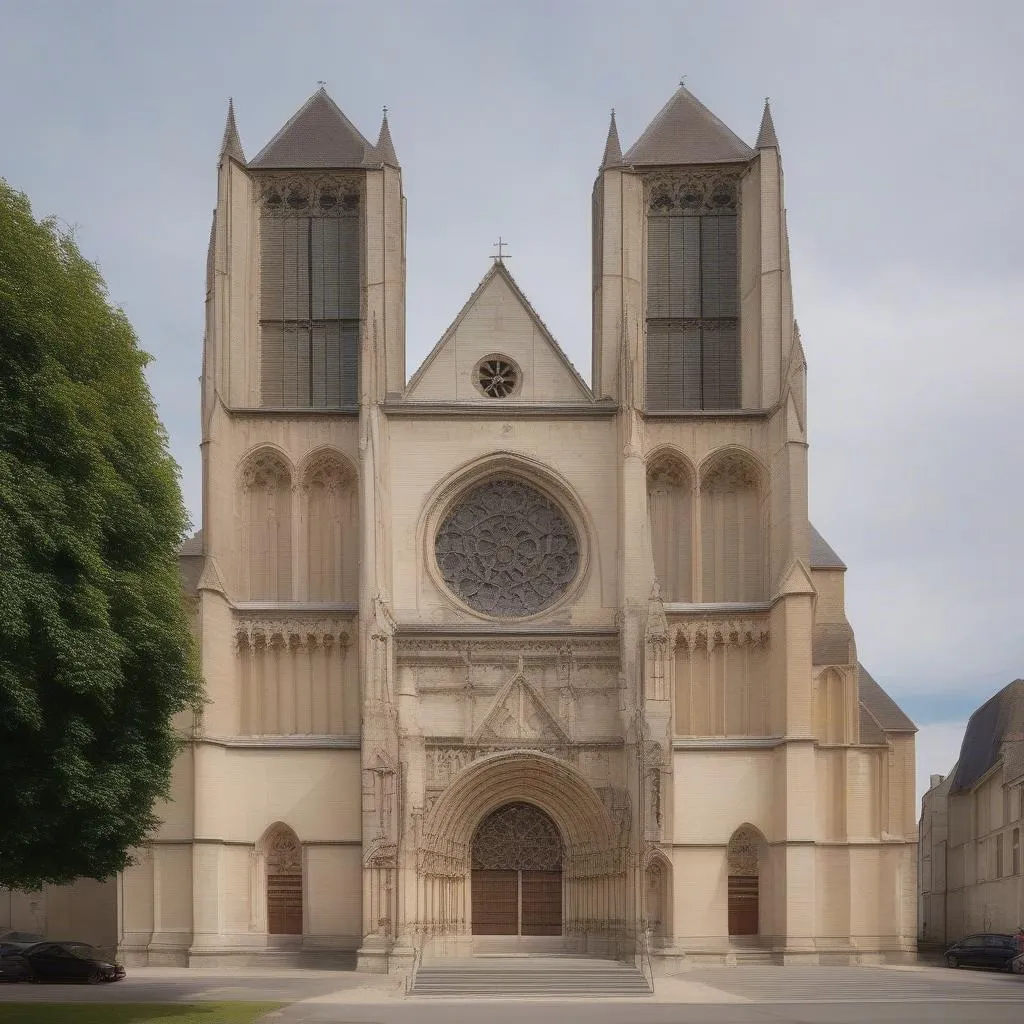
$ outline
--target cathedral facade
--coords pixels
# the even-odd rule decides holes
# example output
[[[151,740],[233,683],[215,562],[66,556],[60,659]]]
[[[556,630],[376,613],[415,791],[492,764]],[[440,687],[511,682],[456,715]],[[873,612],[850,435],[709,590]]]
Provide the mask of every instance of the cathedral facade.
[[[209,701],[178,761],[161,828],[119,882],[121,952],[129,964],[259,963],[347,955],[370,971],[402,970],[415,959],[494,950],[585,951],[618,958],[649,954],[664,969],[686,957],[864,962],[910,954],[916,934],[914,726],[860,666],[843,602],[844,565],[808,522],[805,361],[793,314],[779,147],[768,107],[752,148],[682,87],[624,154],[613,117],[593,192],[593,383],[576,372],[499,257],[411,380],[405,376],[405,195],[387,118],[371,144],[320,89],[254,158],[245,158],[231,110],[220,156],[208,264],[202,392],[203,529],[181,552]]]

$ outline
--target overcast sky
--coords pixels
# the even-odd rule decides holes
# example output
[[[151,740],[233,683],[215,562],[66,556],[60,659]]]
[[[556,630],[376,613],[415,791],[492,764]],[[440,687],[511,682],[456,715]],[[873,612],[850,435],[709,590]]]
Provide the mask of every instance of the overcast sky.
[[[55,214],[71,225],[155,359],[148,373],[195,519],[199,508],[198,410],[205,258],[217,158],[229,94],[234,97],[244,151],[252,157],[324,79],[332,96],[372,142],[386,104],[408,199],[408,365],[414,370],[487,270],[498,233],[510,241],[510,269],[585,378],[590,372],[590,192],[613,106],[625,150],[681,80],[750,144],[769,94],[784,160],[795,297],[808,362],[811,518],[848,564],[847,601],[861,660],[919,724],[919,780],[953,767],[967,715],[1006,682],[1024,674],[1022,493],[1024,266],[1024,132],[1024,3],[735,2],[618,4],[521,0],[511,3],[188,2],[0,0],[0,93],[5,98],[0,173],[30,196],[37,215]]]

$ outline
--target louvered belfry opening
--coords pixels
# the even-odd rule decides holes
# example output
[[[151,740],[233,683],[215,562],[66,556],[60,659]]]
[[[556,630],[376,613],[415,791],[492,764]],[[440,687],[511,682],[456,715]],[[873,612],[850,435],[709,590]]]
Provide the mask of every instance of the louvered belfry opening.
[[[730,170],[697,169],[681,173],[659,172],[648,177],[646,408],[650,413],[739,408],[741,403],[738,282],[739,274],[738,234],[739,174]]]
[[[261,193],[260,256],[261,406],[265,408],[355,409],[358,398],[358,360],[360,325],[360,196],[357,179],[345,175],[303,176],[292,178],[272,177],[263,182]]]

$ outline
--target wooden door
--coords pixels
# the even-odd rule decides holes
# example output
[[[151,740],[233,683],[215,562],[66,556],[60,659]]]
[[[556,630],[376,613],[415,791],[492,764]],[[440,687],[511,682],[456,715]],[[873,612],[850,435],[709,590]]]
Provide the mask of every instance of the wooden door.
[[[268,925],[268,933],[274,935],[301,935],[303,931],[302,884],[302,874],[272,874],[267,877]]]
[[[549,871],[523,870],[521,874],[521,934],[525,936],[556,936],[562,934],[562,871]]]
[[[759,935],[759,881],[757,876],[728,876],[728,929],[730,936]]]
[[[472,932],[476,935],[518,935],[519,887],[518,870],[491,870],[479,869],[472,871],[471,881],[472,889]]]

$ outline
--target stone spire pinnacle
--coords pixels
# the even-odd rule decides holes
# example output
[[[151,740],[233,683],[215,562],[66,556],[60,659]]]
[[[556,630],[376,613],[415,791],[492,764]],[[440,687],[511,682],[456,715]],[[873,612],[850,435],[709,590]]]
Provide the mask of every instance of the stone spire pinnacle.
[[[391,136],[387,115],[386,105],[383,109],[383,116],[379,134],[375,149],[376,153],[382,164],[396,168],[400,167]]]
[[[229,104],[227,118],[220,153],[221,158],[229,156],[243,164],[246,162],[236,125],[233,104],[233,99],[229,98]]]
[[[756,143],[756,149],[773,148],[778,148],[779,145],[771,113],[769,98],[766,97],[762,119],[759,132]]]
[[[601,169],[622,165],[622,155],[617,128],[614,107],[611,112],[609,128],[601,166]]]

